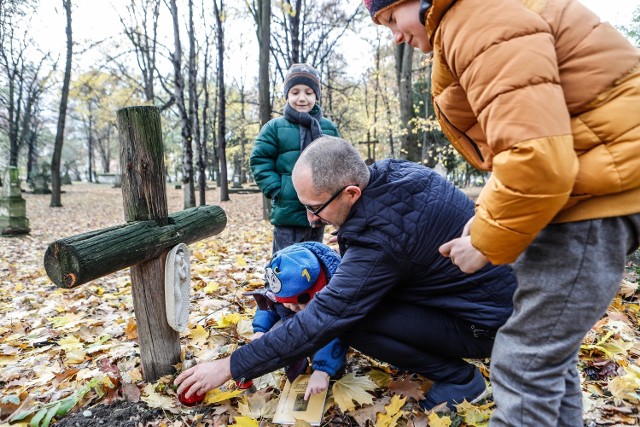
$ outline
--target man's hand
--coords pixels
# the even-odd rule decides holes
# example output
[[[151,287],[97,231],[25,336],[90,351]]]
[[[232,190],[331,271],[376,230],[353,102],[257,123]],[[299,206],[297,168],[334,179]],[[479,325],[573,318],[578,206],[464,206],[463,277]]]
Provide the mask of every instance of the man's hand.
[[[304,400],[308,400],[311,394],[316,394],[327,389],[329,382],[329,376],[326,372],[315,370],[311,375],[304,397]]]
[[[251,338],[251,341],[257,340],[265,334],[264,332],[255,332]]]
[[[474,273],[483,267],[489,262],[487,258],[471,244],[469,235],[468,235],[454,239],[440,246],[439,250],[442,255],[450,258],[452,263],[460,268],[460,270],[466,273]]]
[[[185,398],[190,398],[193,394],[202,395],[211,390],[220,386],[231,379],[230,364],[230,357],[226,358],[204,363],[200,363],[193,367],[182,372],[175,380],[175,384],[179,386],[177,390],[178,395],[188,388]]]

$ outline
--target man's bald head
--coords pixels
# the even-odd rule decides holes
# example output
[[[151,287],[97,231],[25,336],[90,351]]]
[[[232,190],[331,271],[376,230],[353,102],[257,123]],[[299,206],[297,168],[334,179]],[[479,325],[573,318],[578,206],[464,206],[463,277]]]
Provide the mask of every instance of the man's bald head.
[[[318,193],[332,193],[347,185],[357,185],[362,190],[368,185],[370,172],[363,159],[353,145],[344,139],[330,136],[323,136],[317,139],[302,152],[293,169],[292,176],[295,185],[296,177],[309,174],[314,190]]]

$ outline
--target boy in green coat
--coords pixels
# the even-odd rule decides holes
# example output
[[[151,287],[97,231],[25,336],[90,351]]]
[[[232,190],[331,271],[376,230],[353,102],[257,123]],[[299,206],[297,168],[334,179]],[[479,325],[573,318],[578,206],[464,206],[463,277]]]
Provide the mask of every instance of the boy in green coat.
[[[284,83],[284,94],[287,101],[284,110],[284,116],[273,119],[264,125],[256,139],[255,145],[250,160],[250,166],[257,184],[265,196],[273,201],[270,220],[274,228],[272,249],[274,254],[278,251],[297,242],[314,241],[322,242],[324,226],[311,227],[308,222],[305,208],[298,199],[291,180],[291,172],[301,152],[314,140],[323,135],[339,136],[336,126],[329,120],[322,116],[322,111],[318,103],[321,97],[320,81],[318,71],[306,64],[293,64],[288,71]]]

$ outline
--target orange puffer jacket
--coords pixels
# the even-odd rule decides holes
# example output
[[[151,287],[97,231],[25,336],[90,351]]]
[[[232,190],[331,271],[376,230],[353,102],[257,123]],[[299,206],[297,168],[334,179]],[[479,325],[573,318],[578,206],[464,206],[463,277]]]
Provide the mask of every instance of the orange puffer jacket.
[[[427,16],[426,29],[433,47],[432,88],[436,113],[446,135],[458,151],[476,168],[493,172],[478,200],[471,235],[471,243],[495,264],[513,262],[547,224],[640,213],[640,51],[611,26],[600,22],[599,18],[576,0],[435,0]]]

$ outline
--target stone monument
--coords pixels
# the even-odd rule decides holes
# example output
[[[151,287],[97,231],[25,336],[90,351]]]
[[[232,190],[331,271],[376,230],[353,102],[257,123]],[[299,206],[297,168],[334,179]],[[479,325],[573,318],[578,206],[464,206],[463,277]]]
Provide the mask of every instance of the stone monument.
[[[22,198],[18,170],[15,166],[10,166],[4,170],[2,180],[2,185],[0,193],[0,234],[6,236],[26,234],[30,231],[28,218],[26,216],[26,201]]]

